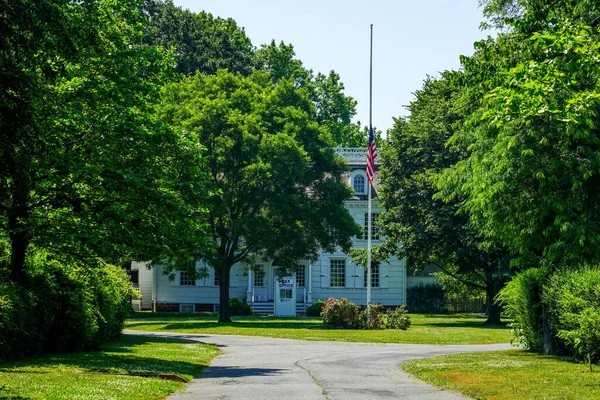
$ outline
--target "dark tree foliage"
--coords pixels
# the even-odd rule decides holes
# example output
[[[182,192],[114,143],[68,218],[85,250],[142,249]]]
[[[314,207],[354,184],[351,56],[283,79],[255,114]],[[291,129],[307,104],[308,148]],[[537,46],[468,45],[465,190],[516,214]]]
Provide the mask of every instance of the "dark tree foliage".
[[[467,285],[485,291],[487,296],[488,319],[487,323],[500,324],[500,309],[494,302],[494,298],[507,279],[509,256],[506,250],[493,241],[486,240],[471,228],[469,215],[459,214],[460,199],[448,202],[436,197],[438,192],[435,183],[438,173],[444,169],[452,166],[463,157],[462,153],[446,146],[447,141],[453,134],[456,126],[460,126],[464,117],[453,107],[461,91],[459,84],[460,72],[444,72],[439,80],[429,78],[425,80],[423,88],[415,93],[416,98],[409,106],[410,116],[406,119],[397,119],[395,125],[388,133],[388,144],[382,147],[382,159],[380,200],[387,211],[380,216],[381,229],[387,237],[387,243],[383,248],[389,247],[401,257],[405,257],[416,266],[436,265],[445,273]]]
[[[342,203],[350,196],[350,190],[343,178],[346,167],[343,161],[334,155],[329,131],[314,121],[314,108],[305,89],[297,89],[291,79],[281,79],[276,86],[267,73],[255,73],[248,78],[222,71],[213,76],[197,75],[166,87],[160,117],[173,126],[197,136],[198,143],[207,148],[207,167],[211,176],[210,190],[215,194],[210,199],[209,236],[216,250],[204,256],[219,276],[220,294],[220,322],[229,322],[229,287],[231,266],[239,262],[251,263],[255,258],[276,259],[281,269],[293,271],[301,260],[315,258],[319,247],[331,252],[338,245],[345,249],[350,248],[350,238],[359,233],[359,229]]]
[[[233,19],[214,18],[210,13],[205,12],[195,13],[175,6],[171,0],[145,0],[143,10],[148,18],[148,23],[144,29],[143,42],[155,46],[161,46],[167,49],[174,49],[177,61],[177,72],[182,73],[186,76],[193,75],[198,71],[205,74],[215,74],[220,68],[245,75],[249,75],[252,70],[253,48],[251,41]]]
[[[80,261],[98,257],[116,262],[123,259],[170,260],[181,248],[202,247],[203,239],[193,235],[199,228],[206,194],[203,183],[206,176],[201,170],[200,147],[154,121],[152,105],[161,85],[173,78],[172,58],[155,48],[139,44],[143,20],[136,1],[22,1],[2,1],[0,13],[0,205],[1,279],[21,283],[26,279],[25,262],[30,246],[45,249],[56,256]],[[180,232],[191,232],[182,238]]]

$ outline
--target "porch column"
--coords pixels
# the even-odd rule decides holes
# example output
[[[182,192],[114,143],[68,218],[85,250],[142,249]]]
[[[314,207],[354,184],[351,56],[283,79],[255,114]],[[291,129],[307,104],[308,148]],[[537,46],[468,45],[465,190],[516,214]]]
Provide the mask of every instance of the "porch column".
[[[247,287],[248,285],[247,292],[247,297],[246,302],[249,304],[251,304],[253,299],[252,298],[252,281],[253,283],[252,276],[252,269],[250,268],[248,268],[248,278]]]
[[[310,304],[312,304],[312,262],[309,261],[308,264],[308,287],[307,302]]]

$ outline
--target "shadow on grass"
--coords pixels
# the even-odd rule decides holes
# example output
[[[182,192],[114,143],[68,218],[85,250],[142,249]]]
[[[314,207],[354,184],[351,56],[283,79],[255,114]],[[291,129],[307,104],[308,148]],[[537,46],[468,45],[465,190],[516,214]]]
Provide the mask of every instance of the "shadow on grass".
[[[160,373],[171,374],[186,374],[196,376],[204,367],[191,362],[167,360],[159,358],[136,355],[133,352],[132,347],[151,344],[180,343],[185,343],[189,341],[156,337],[130,336],[124,336],[118,341],[105,344],[100,351],[65,353],[54,354],[17,361],[0,363],[0,373],[24,372],[29,373],[48,373],[44,371],[28,371],[29,368],[42,368],[51,371],[58,365],[64,369],[88,372]]]
[[[506,324],[496,325],[488,325],[483,322],[477,321],[467,321],[463,322],[451,322],[429,323],[425,323],[414,326],[424,328],[428,327],[447,328],[471,328],[491,330],[507,330],[508,328]]]
[[[205,320],[196,322],[188,320],[178,322],[173,320],[165,321],[147,321],[131,322],[127,324],[127,329],[135,330],[137,326],[161,326],[160,330],[167,330],[211,329],[228,327],[238,329],[312,329],[323,324],[319,322],[315,323],[307,323],[295,322],[291,320],[288,322],[276,321],[278,322],[240,321],[236,321],[229,323],[220,323],[215,320]]]

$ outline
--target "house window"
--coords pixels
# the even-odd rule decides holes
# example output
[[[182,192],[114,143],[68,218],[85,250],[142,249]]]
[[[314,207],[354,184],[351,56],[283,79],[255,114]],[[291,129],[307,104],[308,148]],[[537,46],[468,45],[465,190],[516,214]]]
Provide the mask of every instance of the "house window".
[[[374,240],[378,240],[379,238],[379,232],[380,228],[378,227],[376,223],[378,219],[379,214],[377,213],[372,213],[371,228],[371,234],[372,234],[371,238]],[[364,236],[364,240],[367,240],[368,230],[368,213],[364,213],[364,224],[363,228]]]
[[[181,271],[180,274],[180,286],[195,286],[195,280],[190,278],[189,274],[185,271]]]
[[[188,313],[195,312],[195,305],[193,304],[180,304],[180,312],[186,312]]]
[[[330,287],[345,287],[345,281],[346,259],[330,259]]]
[[[372,263],[371,266],[371,287],[377,288],[381,286],[379,286],[380,278],[379,280],[380,276],[379,270],[380,272],[379,264],[377,263]],[[366,289],[367,285],[367,271],[365,267],[364,282],[364,286]]]
[[[366,193],[365,186],[365,176],[361,174],[359,174],[354,176],[352,182],[352,186],[356,194],[362,194]]]
[[[254,275],[254,287],[264,287],[264,278],[265,274],[263,266],[259,265],[255,265],[253,269]]]
[[[306,287],[306,266],[304,265],[299,265],[298,269],[296,273],[296,279],[297,287]]]
[[[213,270],[215,271],[214,275],[214,279],[213,284],[215,286],[219,286],[219,277],[218,272],[217,270]]]

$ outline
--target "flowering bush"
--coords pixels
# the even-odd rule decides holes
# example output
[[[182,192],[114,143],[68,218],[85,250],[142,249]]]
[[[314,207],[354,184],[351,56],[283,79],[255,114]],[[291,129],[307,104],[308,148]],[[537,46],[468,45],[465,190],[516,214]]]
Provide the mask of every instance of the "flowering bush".
[[[335,299],[330,297],[324,304],[322,308],[321,314],[324,324],[337,328],[354,329],[400,329],[405,330],[410,326],[411,322],[407,312],[406,306],[400,306],[392,310],[385,311],[383,305],[378,303],[370,304],[368,308],[361,311],[359,307],[345,298]]]
[[[356,329],[360,329],[360,316],[359,307],[345,298],[335,299],[331,297],[324,303],[321,313],[324,324],[337,328]]]
[[[383,305],[376,303],[371,303],[367,308],[361,311],[360,316],[360,329],[386,329],[386,320],[387,320]]]

